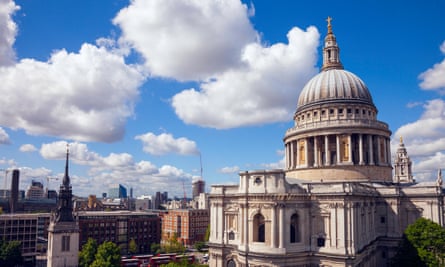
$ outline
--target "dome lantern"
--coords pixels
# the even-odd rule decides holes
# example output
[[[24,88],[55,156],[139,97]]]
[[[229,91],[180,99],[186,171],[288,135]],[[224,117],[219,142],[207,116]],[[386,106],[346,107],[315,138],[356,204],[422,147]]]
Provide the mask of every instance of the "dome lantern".
[[[325,40],[323,52],[323,62],[322,71],[325,71],[331,69],[343,69],[343,65],[340,61],[339,52],[340,52],[339,48],[337,44],[335,35],[333,34],[331,22],[333,18],[329,17],[326,20],[328,24],[327,23],[328,32],[325,38]]]

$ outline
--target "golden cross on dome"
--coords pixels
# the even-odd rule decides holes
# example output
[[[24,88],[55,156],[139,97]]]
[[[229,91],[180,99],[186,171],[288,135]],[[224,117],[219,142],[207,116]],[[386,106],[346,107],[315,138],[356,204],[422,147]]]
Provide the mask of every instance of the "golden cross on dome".
[[[332,19],[329,15],[326,20],[328,24],[327,26],[328,28],[328,33],[332,33],[332,27],[331,23]]]

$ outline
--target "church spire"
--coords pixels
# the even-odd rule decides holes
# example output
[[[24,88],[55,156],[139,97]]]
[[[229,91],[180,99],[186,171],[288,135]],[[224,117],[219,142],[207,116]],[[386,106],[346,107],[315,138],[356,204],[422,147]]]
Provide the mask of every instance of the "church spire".
[[[72,192],[72,188],[70,183],[69,172],[69,147],[67,143],[66,161],[65,168],[65,172],[62,183],[60,186],[58,200],[58,207],[56,213],[56,217],[54,218],[55,222],[70,222],[74,221],[73,214]]]
[[[322,71],[324,71],[332,69],[343,69],[343,65],[340,61],[339,52],[340,50],[337,44],[335,35],[333,34],[331,20],[332,22],[332,20],[331,16],[326,19],[327,23],[328,33],[324,40],[323,57],[323,62]]]
[[[70,183],[69,172],[69,144],[67,144],[66,153],[66,158],[65,173],[63,179],[63,184],[65,187],[69,187]]]

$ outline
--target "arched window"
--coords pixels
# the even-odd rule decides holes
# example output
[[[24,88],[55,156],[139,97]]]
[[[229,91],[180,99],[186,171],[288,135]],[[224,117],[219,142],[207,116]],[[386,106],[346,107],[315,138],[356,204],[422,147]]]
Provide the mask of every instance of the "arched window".
[[[234,240],[235,238],[235,233],[232,231],[230,231],[228,235],[228,239],[230,240]]]
[[[236,264],[234,260],[229,260],[227,263],[227,267],[236,267]]]
[[[256,242],[265,242],[265,223],[264,216],[260,214],[256,214],[254,217],[253,224],[253,230],[254,228],[253,237],[253,241]]]
[[[298,214],[294,214],[291,216],[290,223],[290,243],[295,243],[300,242],[300,235],[299,230],[300,232],[299,222],[299,218]]]

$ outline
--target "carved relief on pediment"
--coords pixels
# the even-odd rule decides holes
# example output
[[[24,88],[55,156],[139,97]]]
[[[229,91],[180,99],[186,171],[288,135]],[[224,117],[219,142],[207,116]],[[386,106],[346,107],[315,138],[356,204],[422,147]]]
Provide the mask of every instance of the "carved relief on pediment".
[[[228,204],[225,209],[225,212],[238,212],[239,210],[239,204],[235,203],[233,204]]]

